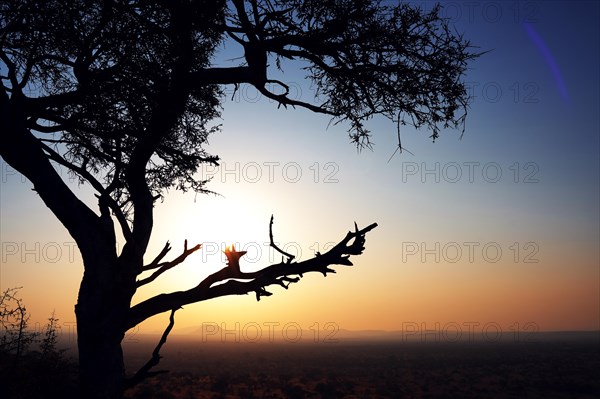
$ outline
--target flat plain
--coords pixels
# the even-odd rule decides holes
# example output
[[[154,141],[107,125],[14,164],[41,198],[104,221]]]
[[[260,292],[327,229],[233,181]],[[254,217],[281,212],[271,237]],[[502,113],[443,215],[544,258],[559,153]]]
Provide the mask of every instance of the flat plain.
[[[159,398],[165,399],[222,398],[470,398],[600,398],[600,380],[597,373],[600,368],[600,335],[596,332],[584,334],[539,334],[524,342],[507,341],[439,342],[405,341],[389,339],[341,339],[336,342],[277,342],[255,343],[229,342],[206,342],[196,339],[178,337],[169,340],[162,353],[164,357],[157,368],[171,371],[143,382],[126,395],[132,399]],[[138,342],[127,346],[128,369],[132,370],[143,364],[152,348],[151,341],[141,337]]]

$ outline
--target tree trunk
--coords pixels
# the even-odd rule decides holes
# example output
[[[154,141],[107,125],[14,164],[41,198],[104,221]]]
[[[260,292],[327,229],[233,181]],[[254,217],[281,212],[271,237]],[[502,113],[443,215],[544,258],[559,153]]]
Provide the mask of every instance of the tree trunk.
[[[79,291],[78,302],[75,308],[77,323],[77,334],[79,354],[81,397],[88,399],[114,399],[122,397],[125,379],[125,371],[121,345],[126,329],[128,312],[132,295],[129,283],[122,280],[123,274],[116,259],[103,262],[96,260],[85,262],[85,271]]]

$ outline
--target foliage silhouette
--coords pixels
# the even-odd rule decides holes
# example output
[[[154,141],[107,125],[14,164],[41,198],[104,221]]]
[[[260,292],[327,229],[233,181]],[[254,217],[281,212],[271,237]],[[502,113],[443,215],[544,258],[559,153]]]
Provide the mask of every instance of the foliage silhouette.
[[[435,141],[444,127],[461,127],[466,116],[468,96],[462,77],[469,61],[480,55],[439,14],[439,5],[428,12],[410,4],[387,5],[379,1],[313,0],[210,0],[0,0],[0,68],[1,76],[0,111],[3,139],[0,144],[1,158],[31,181],[36,192],[75,240],[83,258],[84,273],[76,306],[77,328],[82,397],[90,398],[119,398],[127,385],[121,345],[126,330],[157,314],[170,310],[172,317],[180,306],[221,296],[255,292],[257,299],[272,294],[265,288],[271,284],[286,287],[308,272],[332,273],[331,265],[352,265],[349,256],[362,254],[366,234],[377,224],[350,232],[330,251],[300,263],[283,253],[287,260],[254,273],[244,273],[229,266],[204,279],[194,289],[158,295],[131,307],[136,290],[179,264],[201,246],[184,247],[180,256],[171,261],[162,261],[171,249],[169,242],[149,265],[143,262],[153,228],[153,207],[169,188],[207,193],[206,183],[193,175],[201,164],[218,164],[219,158],[203,150],[208,136],[220,129],[216,123],[225,85],[249,84],[281,106],[299,107],[331,116],[334,123],[345,123],[351,139],[359,148],[371,146],[371,134],[364,122],[378,115],[387,118],[400,128],[402,123],[427,128]],[[271,77],[274,69],[298,68],[288,61],[302,61],[306,76],[317,89],[315,103],[291,98],[288,84]],[[58,164],[95,190],[98,202],[96,211],[85,204],[57,173],[52,164]],[[216,52],[220,45],[239,50],[239,65],[215,65]],[[117,229],[126,241],[120,252],[116,251]],[[155,373],[148,369],[136,374],[136,381]],[[159,357],[160,343],[149,364]],[[249,279],[243,283],[232,278]]]
[[[35,342],[38,338],[39,334],[29,329],[29,322],[30,316],[22,300],[18,295],[19,288],[9,288],[0,294],[0,354],[13,355],[13,369],[17,367],[20,357],[28,351],[31,344]]]
[[[73,393],[76,382],[75,364],[63,356],[66,350],[58,348],[58,320],[53,311],[42,333],[32,330],[28,325],[29,315],[26,310],[22,300],[18,295],[19,288],[12,288],[4,291],[0,296],[0,325],[2,329],[0,336],[0,385],[2,389],[3,398],[9,399],[16,398],[20,399],[66,398],[71,398],[75,397]]]

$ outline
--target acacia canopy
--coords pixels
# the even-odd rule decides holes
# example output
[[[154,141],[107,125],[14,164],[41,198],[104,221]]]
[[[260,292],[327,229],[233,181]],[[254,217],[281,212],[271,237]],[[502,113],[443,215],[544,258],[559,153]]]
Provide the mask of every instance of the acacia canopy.
[[[145,178],[153,195],[162,195],[167,187],[203,191],[205,182],[194,179],[194,173],[202,162],[217,163],[218,157],[207,154],[202,146],[210,133],[216,131],[223,84],[252,84],[265,96],[284,106],[298,106],[329,115],[337,122],[347,122],[351,140],[360,146],[371,145],[365,121],[380,114],[395,122],[408,123],[429,129],[434,140],[442,127],[460,126],[466,113],[467,92],[461,79],[468,61],[475,56],[466,40],[453,32],[447,21],[439,17],[439,6],[426,12],[412,5],[361,1],[188,1],[144,1],[31,0],[2,2],[1,44],[3,96],[24,114],[27,129],[35,133],[47,157],[63,165],[110,200],[112,211],[130,216],[133,183],[126,173],[145,168]],[[286,70],[286,60],[303,60],[305,76],[310,80],[321,102],[307,103],[290,97],[286,82],[269,78],[273,69]],[[239,44],[239,65],[225,66],[212,64],[220,45],[233,53]],[[279,85],[281,90],[270,90]]]

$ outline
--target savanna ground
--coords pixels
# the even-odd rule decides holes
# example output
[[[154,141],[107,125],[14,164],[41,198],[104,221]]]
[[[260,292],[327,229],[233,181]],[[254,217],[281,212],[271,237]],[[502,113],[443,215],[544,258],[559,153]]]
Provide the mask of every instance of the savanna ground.
[[[193,338],[171,337],[163,349],[164,358],[157,368],[171,371],[143,382],[126,394],[127,399],[258,398],[541,398],[600,398],[600,380],[596,377],[600,366],[600,344],[598,332],[576,338],[533,340],[529,342],[448,342],[356,341],[341,339],[337,343],[277,342],[243,343],[229,342],[205,342]],[[71,397],[75,395],[76,373],[73,361],[66,360],[53,364],[43,361],[33,352],[19,360],[16,371],[7,357],[0,364],[2,397],[22,398]],[[137,341],[124,344],[128,370],[132,370],[144,363],[155,342],[140,336]]]
[[[600,367],[600,347],[597,336],[582,340],[539,342],[456,343],[442,342],[353,342],[323,343],[212,343],[188,341],[173,342],[165,355],[163,366],[172,372],[144,382],[126,396],[131,399],[154,398],[172,399],[213,398],[461,398],[600,398],[600,381],[596,374]],[[130,357],[131,363],[141,362],[141,358]]]

